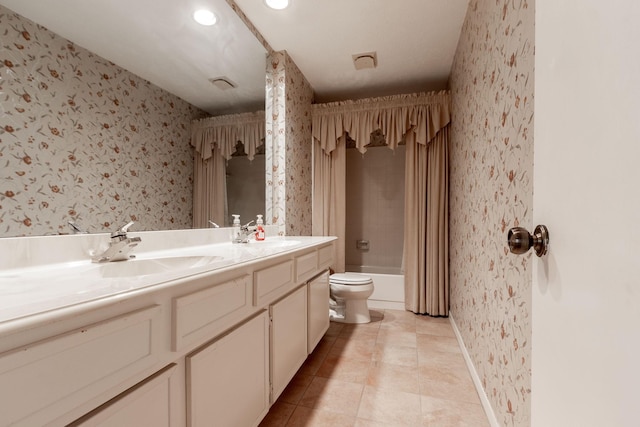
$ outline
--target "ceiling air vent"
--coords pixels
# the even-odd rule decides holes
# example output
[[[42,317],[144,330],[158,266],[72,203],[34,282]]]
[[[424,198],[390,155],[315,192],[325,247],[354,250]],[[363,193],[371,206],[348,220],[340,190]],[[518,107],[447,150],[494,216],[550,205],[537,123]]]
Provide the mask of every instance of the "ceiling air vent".
[[[377,52],[365,52],[367,53],[354,54],[352,57],[356,70],[359,70],[372,68],[376,68],[377,64]]]
[[[217,88],[221,90],[226,90],[234,88],[238,86],[226,77],[219,77],[217,78],[212,78],[208,80]]]

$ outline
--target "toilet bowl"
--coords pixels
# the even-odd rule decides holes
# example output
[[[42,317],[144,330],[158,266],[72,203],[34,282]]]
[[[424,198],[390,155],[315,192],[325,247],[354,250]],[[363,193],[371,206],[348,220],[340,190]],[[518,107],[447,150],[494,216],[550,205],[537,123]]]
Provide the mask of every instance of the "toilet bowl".
[[[372,295],[374,288],[373,282],[371,278],[365,275],[354,273],[337,273],[330,276],[330,318],[332,321],[345,323],[370,323],[370,316],[367,301],[368,297]]]

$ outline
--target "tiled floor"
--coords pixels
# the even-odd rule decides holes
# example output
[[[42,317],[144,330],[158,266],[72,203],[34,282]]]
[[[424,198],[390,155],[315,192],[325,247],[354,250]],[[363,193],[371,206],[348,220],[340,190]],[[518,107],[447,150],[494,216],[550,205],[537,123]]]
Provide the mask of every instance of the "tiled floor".
[[[448,319],[436,319],[398,310],[372,310],[372,323],[356,325],[332,323],[329,330],[266,416],[260,426],[302,426],[306,427],[325,426],[385,427],[398,426],[485,426],[489,425]]]

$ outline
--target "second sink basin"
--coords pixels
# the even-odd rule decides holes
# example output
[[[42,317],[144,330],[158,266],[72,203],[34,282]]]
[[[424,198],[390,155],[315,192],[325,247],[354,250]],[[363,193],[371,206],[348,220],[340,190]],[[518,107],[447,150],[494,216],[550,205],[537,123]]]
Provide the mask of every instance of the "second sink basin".
[[[203,267],[212,263],[224,259],[220,256],[177,256],[175,257],[170,257],[146,259],[134,259],[126,261],[114,262],[97,265],[97,271],[99,276],[106,278],[141,276],[154,274],[165,273],[170,271],[181,270]]]

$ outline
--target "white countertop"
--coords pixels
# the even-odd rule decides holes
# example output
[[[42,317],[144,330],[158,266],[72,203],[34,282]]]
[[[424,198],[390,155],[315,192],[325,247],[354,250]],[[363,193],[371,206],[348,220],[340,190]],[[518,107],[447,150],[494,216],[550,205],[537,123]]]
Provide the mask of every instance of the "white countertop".
[[[205,243],[201,233],[187,230],[183,232],[158,232],[130,233],[131,236],[142,236],[141,250],[131,252],[137,256],[135,260],[106,263],[92,263],[87,253],[88,241],[92,241],[95,247],[96,235],[84,236],[66,236],[41,238],[37,244],[33,241],[25,243],[22,239],[0,239],[0,251],[7,257],[13,255],[14,259],[7,264],[18,267],[4,268],[0,264],[0,328],[15,320],[98,301],[107,302],[113,299],[124,298],[133,293],[151,291],[155,286],[167,285],[185,278],[197,275],[211,274],[287,253],[334,240],[334,237],[313,236],[271,237],[262,242],[253,241],[247,244],[233,244],[226,241],[226,232],[206,230],[218,236],[213,241],[220,241],[222,235],[223,243]],[[156,271],[153,259],[165,264],[167,268],[160,266],[161,273]],[[74,244],[84,249],[74,253]],[[142,267],[138,273],[128,273],[137,271],[135,267]],[[55,262],[45,262],[52,258]],[[143,251],[145,242],[147,250]]]

